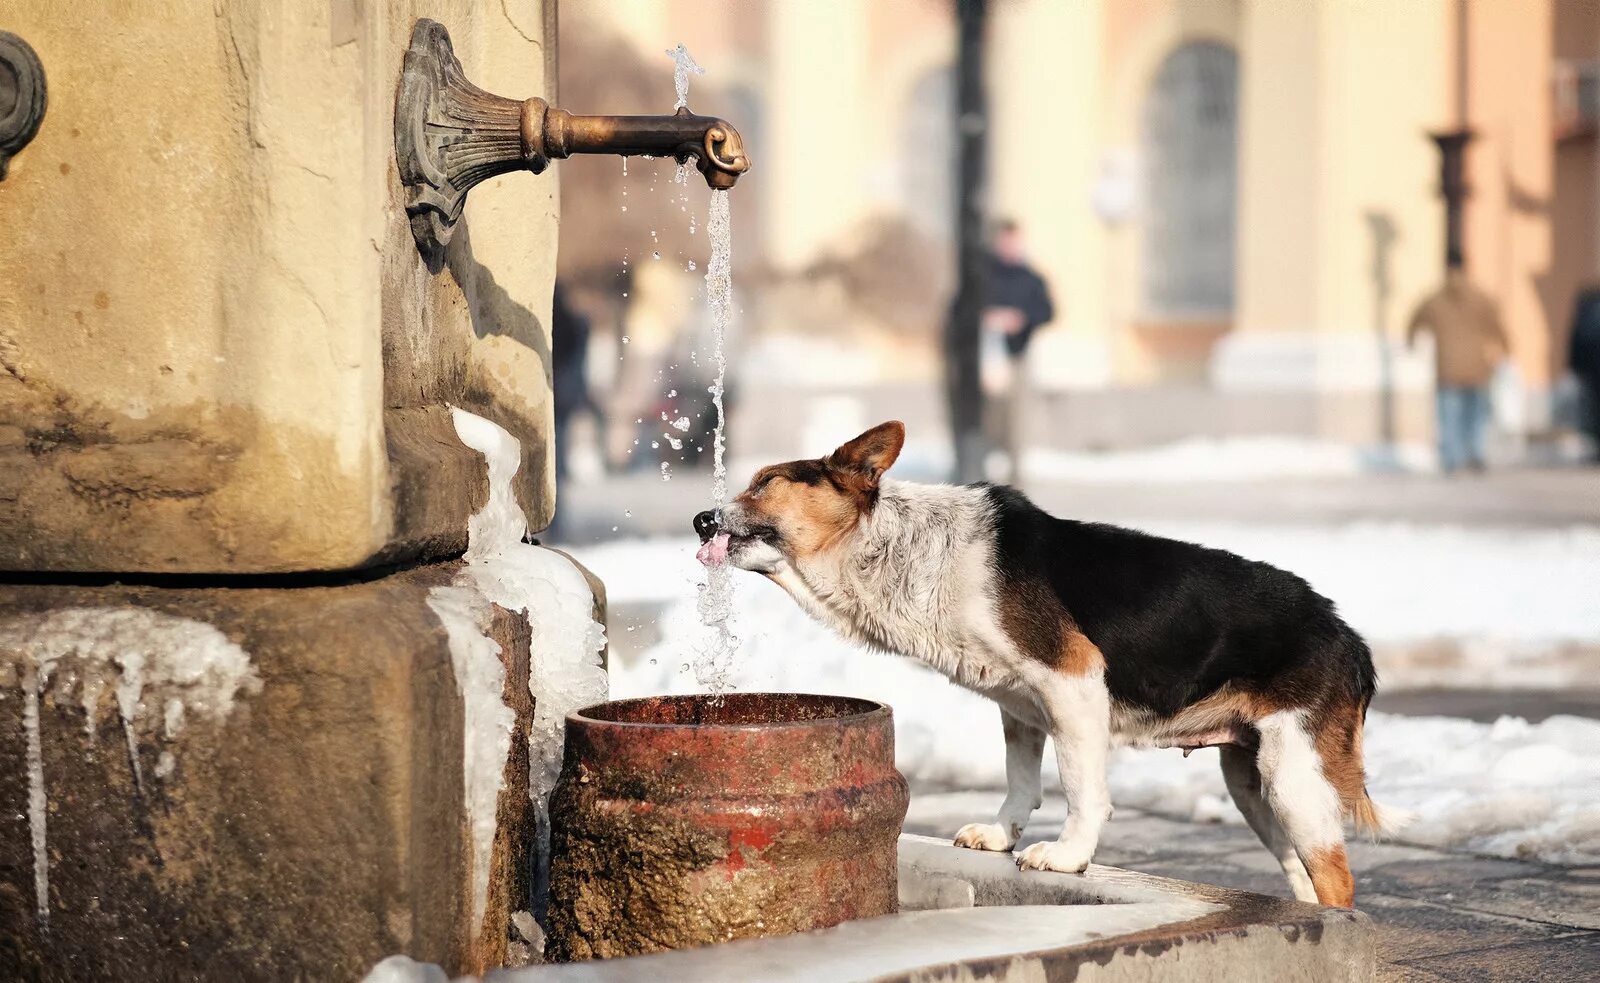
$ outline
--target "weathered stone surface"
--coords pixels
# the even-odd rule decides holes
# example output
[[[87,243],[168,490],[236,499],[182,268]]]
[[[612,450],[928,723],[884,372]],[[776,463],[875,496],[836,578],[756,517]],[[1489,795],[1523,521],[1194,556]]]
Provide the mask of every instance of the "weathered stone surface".
[[[0,588],[0,926],[0,979],[357,979],[382,956],[402,951],[462,973],[504,964],[513,912],[527,907],[534,833],[528,793],[528,744],[516,735],[505,762],[483,920],[472,926],[472,841],[463,795],[463,705],[445,633],[426,603],[429,589],[450,581],[457,567],[450,563],[343,586],[217,590],[117,586]],[[46,799],[49,934],[36,914],[25,684],[43,653],[42,618],[84,607],[121,611],[218,635],[218,644],[242,649],[255,682],[236,686],[231,709],[214,717],[203,713],[204,701],[148,664],[128,742],[114,684],[102,691],[92,715],[85,713],[80,685],[89,657],[63,657],[40,701],[38,734]],[[515,717],[514,735],[526,734],[531,721],[529,627],[524,618],[496,608],[491,629],[506,669],[501,697]],[[189,704],[175,736],[168,736],[169,701],[176,696]],[[122,651],[114,631],[102,631],[95,643],[112,656]]]
[[[0,186],[0,210],[7,218],[6,261],[0,265],[0,569],[65,571],[258,572],[349,569],[376,562],[443,556],[464,547],[466,518],[483,500],[481,472],[450,431],[446,403],[495,420],[523,443],[516,493],[535,529],[551,516],[548,311],[555,257],[555,176],[505,175],[476,189],[444,269],[426,269],[411,240],[393,158],[393,92],[415,17],[445,22],[475,82],[516,97],[552,94],[554,4],[536,0],[469,6],[434,0],[399,2],[170,4],[151,0],[96,5],[92,16],[66,16],[53,0],[7,3],[4,26],[32,43],[49,73],[49,116]]]

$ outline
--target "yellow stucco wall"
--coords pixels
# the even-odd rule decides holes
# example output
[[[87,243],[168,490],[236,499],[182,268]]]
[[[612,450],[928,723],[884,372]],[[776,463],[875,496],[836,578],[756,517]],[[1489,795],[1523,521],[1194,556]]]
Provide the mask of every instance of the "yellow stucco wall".
[[[448,26],[469,77],[489,90],[518,98],[549,93],[554,53],[542,42],[554,16],[537,0],[468,8],[449,2],[279,4],[262,0],[214,5],[149,1],[87,4],[69,17],[52,0],[25,0],[6,6],[3,25],[35,46],[49,76],[49,110],[36,141],[15,158],[0,193],[9,238],[0,286],[0,564],[12,569],[236,572],[342,568],[459,548],[474,500],[482,500],[481,464],[450,446],[446,402],[493,417],[524,441],[520,499],[536,529],[547,521],[553,497],[548,471],[548,320],[557,224],[554,176],[505,175],[473,191],[465,232],[447,270],[429,274],[413,249],[395,171],[392,134],[395,85],[415,17],[432,16]]]

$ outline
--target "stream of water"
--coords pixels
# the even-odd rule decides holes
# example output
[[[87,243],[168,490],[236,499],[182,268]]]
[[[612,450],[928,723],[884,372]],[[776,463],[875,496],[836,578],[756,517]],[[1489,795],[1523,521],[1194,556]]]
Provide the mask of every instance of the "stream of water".
[[[732,318],[731,231],[729,196],[726,190],[712,190],[706,228],[712,249],[705,276],[705,288],[713,330],[714,381],[709,388],[716,415],[713,443],[712,509],[719,510],[727,495],[727,482],[725,458],[725,412],[724,397],[727,362],[726,339]],[[706,566],[707,581],[698,587],[698,612],[708,634],[694,665],[696,681],[715,695],[726,691],[736,642],[729,623],[732,606],[732,566],[724,562]]]

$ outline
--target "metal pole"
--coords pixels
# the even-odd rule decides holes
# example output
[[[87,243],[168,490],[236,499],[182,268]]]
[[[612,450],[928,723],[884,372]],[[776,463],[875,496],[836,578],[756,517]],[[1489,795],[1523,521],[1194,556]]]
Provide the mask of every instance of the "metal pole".
[[[983,83],[983,63],[987,0],[956,0],[959,43],[957,91],[954,122],[959,142],[957,206],[958,284],[945,332],[947,399],[955,457],[955,481],[966,482],[982,480],[986,446],[982,421],[983,407],[979,365],[980,319],[986,292],[985,220],[984,201],[987,137],[987,107]]]

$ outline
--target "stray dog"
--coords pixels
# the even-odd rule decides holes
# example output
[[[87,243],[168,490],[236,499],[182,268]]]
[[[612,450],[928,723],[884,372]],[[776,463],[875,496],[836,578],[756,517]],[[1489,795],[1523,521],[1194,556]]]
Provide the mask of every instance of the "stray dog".
[[[955,835],[956,846],[1010,852],[1041,799],[1041,761],[1046,736],[1052,737],[1069,815],[1057,840],[1031,844],[1016,859],[1021,868],[1081,873],[1090,862],[1111,809],[1105,771],[1111,742],[1184,748],[1219,746],[1225,784],[1248,823],[1278,860],[1297,899],[1350,908],[1354,886],[1344,850],[1343,818],[1377,834],[1389,826],[1365,790],[1361,731],[1377,679],[1368,647],[1327,601],[1296,575],[1226,552],[1107,525],[1054,518],[1010,487],[924,485],[884,478],[904,444],[904,424],[888,421],[823,457],[764,467],[730,504],[694,517],[703,563],[727,562],[770,578],[814,617],[855,641],[920,660],[1000,705],[1009,790],[993,822],[968,824]]]

